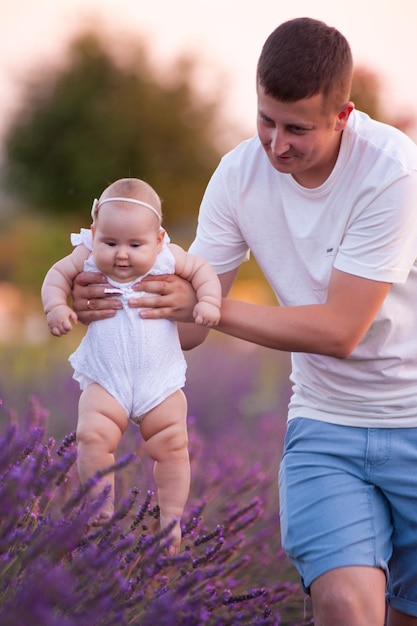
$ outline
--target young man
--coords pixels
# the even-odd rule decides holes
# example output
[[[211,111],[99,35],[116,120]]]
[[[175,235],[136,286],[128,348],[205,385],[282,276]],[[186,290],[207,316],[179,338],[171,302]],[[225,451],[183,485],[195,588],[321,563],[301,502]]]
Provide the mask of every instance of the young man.
[[[293,392],[289,408],[289,422],[280,474],[281,525],[283,546],[299,570],[305,588],[311,595],[316,626],[383,626],[385,617],[385,592],[387,588],[389,626],[417,626],[417,472],[412,470],[417,461],[417,147],[401,133],[356,111],[349,99],[352,70],[351,50],[345,38],[335,29],[311,18],[299,18],[282,24],[266,39],[257,68],[258,134],[224,157],[209,184],[201,206],[197,236],[190,250],[209,261],[219,274],[225,298],[250,248],[277,295],[281,306],[260,306],[224,299],[219,331],[265,346],[291,352]],[[130,304],[151,307],[139,315],[149,318],[165,317],[189,323],[195,299],[187,283],[168,277],[138,287],[153,294]],[[75,306],[85,322],[115,313],[118,303],[102,301],[103,286],[85,287],[95,276],[83,275],[75,287]],[[187,323],[182,346],[188,348],[205,339],[201,329]],[[85,311],[87,299],[94,310]]]

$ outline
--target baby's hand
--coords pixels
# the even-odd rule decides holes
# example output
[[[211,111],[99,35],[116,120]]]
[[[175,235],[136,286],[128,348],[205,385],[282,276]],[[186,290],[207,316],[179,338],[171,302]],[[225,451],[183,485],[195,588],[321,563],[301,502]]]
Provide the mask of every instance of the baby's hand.
[[[205,302],[198,302],[195,306],[193,312],[195,323],[201,325],[211,327],[215,326],[219,323],[220,317],[220,311],[219,307],[209,303]]]
[[[58,337],[66,334],[72,330],[72,325],[77,323],[77,315],[68,305],[60,305],[53,308],[47,315],[47,321],[51,334]]]

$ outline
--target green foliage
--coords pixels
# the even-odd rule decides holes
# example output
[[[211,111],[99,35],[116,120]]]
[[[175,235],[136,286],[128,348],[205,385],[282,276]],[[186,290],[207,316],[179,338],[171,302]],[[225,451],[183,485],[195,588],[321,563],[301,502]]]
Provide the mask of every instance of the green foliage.
[[[93,199],[113,180],[127,176],[139,177],[148,181],[162,197],[164,214],[168,222],[197,215],[198,206],[205,186],[219,159],[219,149],[216,144],[217,105],[198,96],[191,81],[196,64],[186,59],[178,60],[171,70],[169,85],[157,80],[142,47],[131,50],[127,61],[122,62],[106,50],[105,43],[92,31],[78,36],[71,44],[64,67],[43,73],[38,81],[28,84],[22,106],[12,122],[5,140],[6,161],[3,174],[5,188],[37,211],[56,215],[75,214],[86,218]]]
[[[355,104],[355,108],[366,113],[372,118],[379,121],[390,124],[406,133],[410,132],[415,127],[416,119],[415,115],[411,115],[407,112],[398,112],[398,110],[390,106],[389,110],[384,110],[382,96],[382,84],[380,76],[371,69],[363,66],[357,66],[354,71],[350,98]]]
[[[381,114],[379,101],[380,83],[378,76],[371,71],[363,67],[359,67],[355,69],[352,83],[351,98],[358,110],[365,112],[374,119],[381,119]]]
[[[54,262],[73,251],[70,241],[71,227],[61,219],[52,218],[48,220],[44,217],[30,214],[31,215],[18,215],[11,219],[0,220],[0,284],[9,283],[22,290],[29,311],[34,307],[40,307],[40,288],[47,271]],[[83,225],[88,226],[88,211],[87,213],[87,221],[84,220]]]

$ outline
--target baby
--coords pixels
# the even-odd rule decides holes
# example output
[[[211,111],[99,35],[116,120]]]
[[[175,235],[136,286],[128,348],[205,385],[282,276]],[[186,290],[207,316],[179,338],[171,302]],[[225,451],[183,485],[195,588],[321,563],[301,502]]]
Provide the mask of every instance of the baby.
[[[214,327],[220,319],[221,290],[219,281],[214,271],[203,259],[187,253],[180,246],[170,243],[166,232],[162,227],[161,201],[152,187],[140,179],[125,178],[112,183],[93,204],[91,230],[83,228],[79,234],[70,236],[75,247],[71,254],[55,263],[45,277],[41,294],[50,332],[57,337],[66,334],[77,320],[77,315],[67,304],[74,277],[82,271],[98,271],[107,276],[110,294],[117,294],[124,304],[114,317],[91,323],[79,347],[69,359],[82,391],[79,403],[77,431],[78,470],[81,483],[86,484],[97,472],[114,464],[114,454],[130,419],[140,427],[148,455],[154,460],[154,473],[157,489],[161,528],[174,524],[170,536],[169,554],[178,554],[181,542],[180,520],[189,494],[190,480],[187,427],[187,404],[182,388],[185,383],[186,364],[180,345],[176,324],[166,319],[150,320],[142,319],[136,310],[128,306],[128,299],[139,294],[131,289],[133,284],[147,275],[175,273],[192,282],[198,301],[194,310],[195,323]],[[99,525],[110,519],[114,511],[114,474],[98,479],[90,493],[93,501],[98,499],[107,485],[111,488],[92,524]]]

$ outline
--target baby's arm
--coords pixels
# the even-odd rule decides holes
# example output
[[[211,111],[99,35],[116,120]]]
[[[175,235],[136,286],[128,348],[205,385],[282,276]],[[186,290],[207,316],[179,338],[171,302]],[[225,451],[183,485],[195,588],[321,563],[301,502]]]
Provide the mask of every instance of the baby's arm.
[[[68,306],[67,301],[71,291],[73,279],[83,270],[84,262],[91,253],[85,246],[80,245],[75,248],[71,254],[65,257],[54,264],[47,273],[41,289],[41,296],[44,309],[47,316],[47,321],[51,334],[57,336],[61,336],[72,330],[72,324],[77,322],[77,314]]]
[[[194,308],[193,314],[196,324],[208,326],[213,326],[217,325],[220,319],[221,297],[221,286],[218,278],[213,268],[203,259],[185,251],[179,246],[175,244],[168,244],[175,258],[175,273],[187,280],[190,281],[196,293],[198,301]]]

